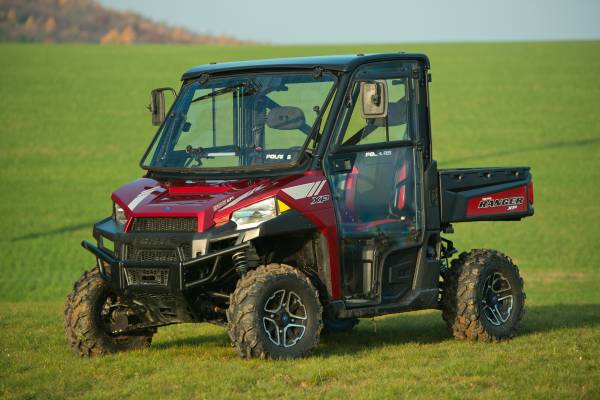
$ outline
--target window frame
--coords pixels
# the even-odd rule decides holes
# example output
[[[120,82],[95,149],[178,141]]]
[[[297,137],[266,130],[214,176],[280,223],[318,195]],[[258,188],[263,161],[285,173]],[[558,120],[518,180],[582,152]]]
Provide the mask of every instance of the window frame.
[[[418,146],[420,142],[419,139],[419,129],[418,90],[419,92],[418,80],[413,76],[413,71],[419,68],[417,61],[395,60],[388,60],[386,61],[378,61],[364,64],[360,66],[352,73],[344,95],[342,107],[344,108],[339,113],[338,119],[334,127],[334,131],[330,150],[330,154],[341,154],[362,151],[411,146]],[[358,102],[358,97],[359,93],[356,90],[356,84],[365,79],[357,79],[358,74],[366,68],[370,68],[374,66],[394,63],[407,64],[413,67],[401,76],[388,74],[382,74],[381,78],[377,77],[369,77],[369,79],[393,79],[406,78],[413,83],[407,87],[410,98],[409,104],[410,110],[408,114],[409,120],[407,124],[410,133],[411,139],[407,140],[393,140],[374,143],[349,145],[344,145],[341,143],[346,133],[349,124]],[[357,92],[355,98],[352,98],[355,91]]]

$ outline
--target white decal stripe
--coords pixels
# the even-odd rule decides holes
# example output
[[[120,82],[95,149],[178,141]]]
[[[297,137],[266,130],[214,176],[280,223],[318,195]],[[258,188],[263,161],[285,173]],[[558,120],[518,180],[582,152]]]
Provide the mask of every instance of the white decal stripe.
[[[314,183],[310,181],[310,183],[298,185],[283,189],[282,190],[291,197],[296,200],[307,197],[308,190],[312,187]]]
[[[321,190],[325,184],[325,180],[322,180],[299,185],[283,189],[281,190],[296,200],[306,198],[318,194]]]
[[[319,188],[319,193],[321,192],[325,185],[327,185],[327,182],[328,181],[324,180],[320,189]]]
[[[220,209],[221,210],[223,210],[233,206],[243,200],[260,190],[263,189],[264,185],[255,188],[243,194]]]
[[[322,180],[319,186],[315,191],[313,195],[319,195],[319,194],[321,191],[326,182],[324,179],[323,182]]]
[[[318,187],[320,183],[320,181],[316,181],[310,189],[307,194],[306,197],[308,197],[312,196],[314,192]]]
[[[128,204],[128,208],[132,211],[149,195],[157,189],[159,187],[155,187],[153,188],[147,189],[141,192]]]
[[[309,189],[304,197],[310,197],[314,191],[318,186],[319,185],[319,181],[315,181],[311,187]]]

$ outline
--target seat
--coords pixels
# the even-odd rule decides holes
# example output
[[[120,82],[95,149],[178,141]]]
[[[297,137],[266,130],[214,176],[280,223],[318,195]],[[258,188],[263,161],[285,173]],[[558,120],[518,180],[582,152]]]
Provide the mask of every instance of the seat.
[[[411,181],[409,173],[411,157],[406,149],[398,148],[399,149],[370,152],[361,152],[357,154],[352,170],[347,176],[344,186],[344,210],[342,214],[344,229],[351,232],[365,232],[380,226],[400,222],[406,214]]]

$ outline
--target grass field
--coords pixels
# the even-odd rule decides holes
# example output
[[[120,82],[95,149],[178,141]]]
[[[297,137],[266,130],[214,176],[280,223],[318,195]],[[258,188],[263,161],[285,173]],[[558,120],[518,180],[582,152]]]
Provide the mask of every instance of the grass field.
[[[600,46],[600,42],[554,43],[286,47],[94,46],[0,45],[0,225],[4,231],[0,236],[0,398],[105,398],[130,397],[163,398],[370,398],[600,398]],[[509,342],[484,344],[454,341],[447,333],[439,312],[424,312],[364,320],[353,333],[324,338],[312,357],[297,361],[246,361],[238,359],[223,328],[202,324],[160,328],[151,349],[95,359],[78,359],[69,349],[62,333],[62,303],[74,280],[94,261],[79,245],[81,239],[90,237],[92,223],[110,213],[110,191],[142,174],[138,162],[154,131],[146,107],[150,88],[167,85],[177,86],[180,74],[189,66],[215,61],[321,54],[399,50],[426,52],[431,57],[433,78],[431,93],[434,155],[442,167],[529,165],[534,171],[536,216],[521,222],[458,224],[452,238],[460,249],[492,247],[511,255],[523,273],[529,298],[520,336]]]

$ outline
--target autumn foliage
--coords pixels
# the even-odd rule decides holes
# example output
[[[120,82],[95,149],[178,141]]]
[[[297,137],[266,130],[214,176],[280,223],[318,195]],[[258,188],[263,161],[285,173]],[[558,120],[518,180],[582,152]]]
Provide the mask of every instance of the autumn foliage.
[[[109,9],[94,0],[0,0],[0,41],[43,42],[77,42],[111,44],[154,43],[186,43],[209,44],[238,44],[244,42],[224,34],[219,36],[192,32],[183,28],[156,22],[132,12],[122,12]]]

